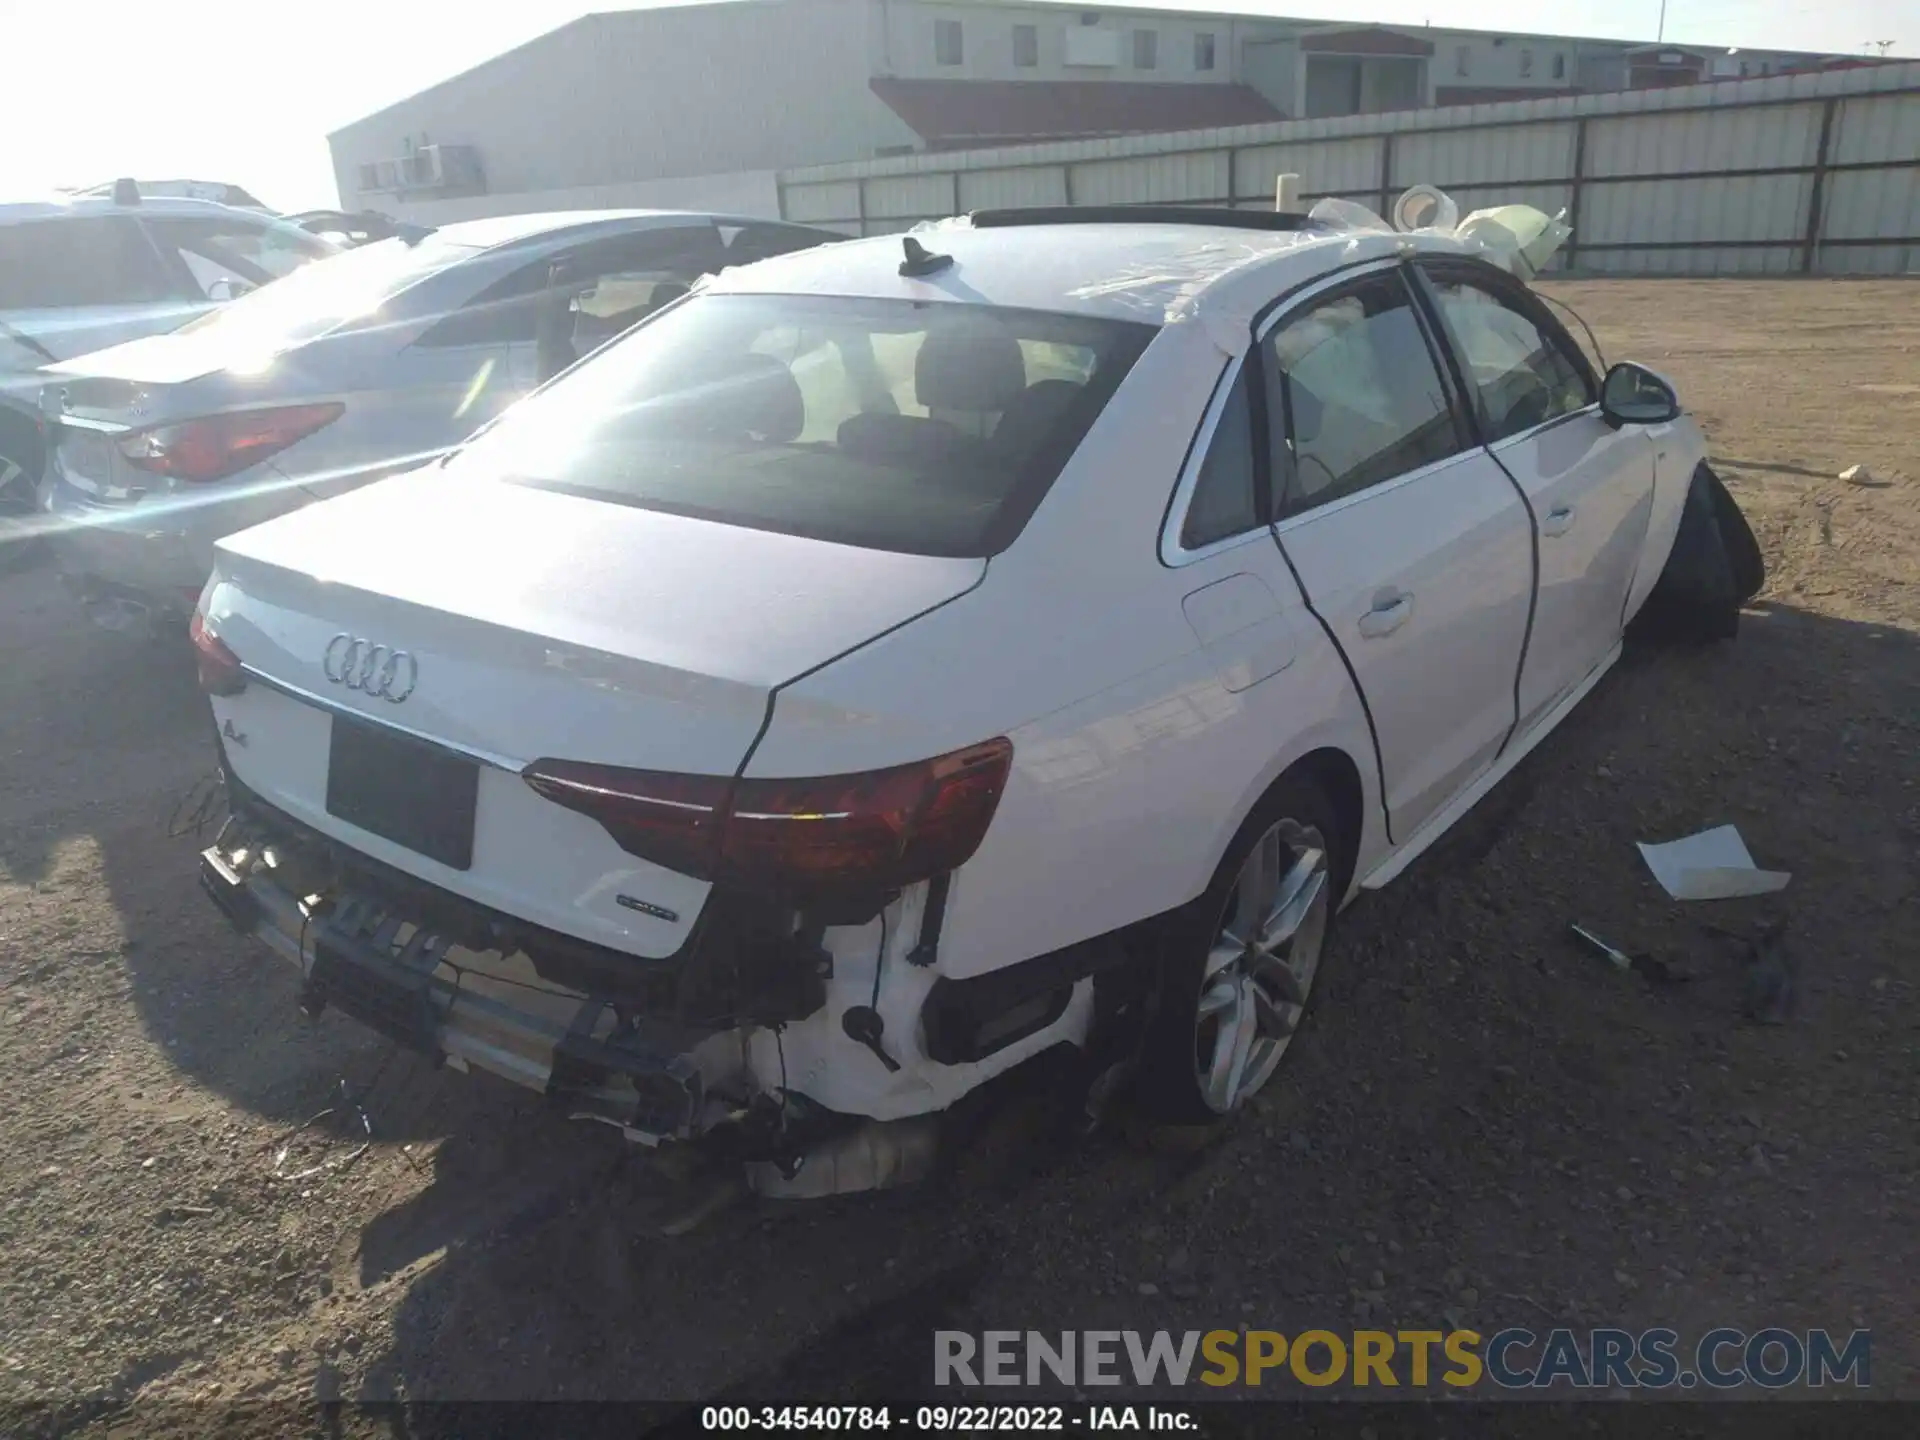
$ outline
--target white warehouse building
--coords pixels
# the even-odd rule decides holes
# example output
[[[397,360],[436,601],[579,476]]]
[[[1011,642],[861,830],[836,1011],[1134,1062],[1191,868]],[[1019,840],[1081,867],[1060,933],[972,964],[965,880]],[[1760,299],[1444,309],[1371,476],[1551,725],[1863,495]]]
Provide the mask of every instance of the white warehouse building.
[[[706,3],[588,15],[330,135],[341,205],[426,220],[600,205],[659,205],[776,215],[778,170],[932,150],[1162,132],[1732,79],[1857,63],[1841,56],[1713,50],[1563,37],[1338,23],[1189,11],[1090,8],[1038,0],[716,0]]]

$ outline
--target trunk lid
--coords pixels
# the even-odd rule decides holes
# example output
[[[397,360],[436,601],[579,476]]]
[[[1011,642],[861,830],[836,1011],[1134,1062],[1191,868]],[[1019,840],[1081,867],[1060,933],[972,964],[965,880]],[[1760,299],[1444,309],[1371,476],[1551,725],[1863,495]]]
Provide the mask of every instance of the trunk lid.
[[[228,765],[261,798],[362,852],[494,908],[588,939],[655,956],[677,948],[705,900],[706,884],[664,871],[621,850],[597,823],[537,796],[517,773],[537,758],[571,759],[671,773],[733,775],[759,735],[775,687],[972,588],[987,562],[891,554],[706,522],[497,482],[449,479],[437,468],[385,481],[223,539],[204,605],[212,628],[266,683],[214,703],[227,737]],[[343,820],[329,797],[329,767],[340,755],[333,732],[359,719],[458,751],[481,766],[470,865],[448,864]],[[383,697],[345,682],[343,658],[350,641],[405,654]]]
[[[251,352],[237,342],[234,331],[218,327],[146,336],[44,368],[49,383],[68,388],[75,401],[89,405],[110,403],[134,391],[179,384],[238,365],[257,365],[262,357],[257,346]]]

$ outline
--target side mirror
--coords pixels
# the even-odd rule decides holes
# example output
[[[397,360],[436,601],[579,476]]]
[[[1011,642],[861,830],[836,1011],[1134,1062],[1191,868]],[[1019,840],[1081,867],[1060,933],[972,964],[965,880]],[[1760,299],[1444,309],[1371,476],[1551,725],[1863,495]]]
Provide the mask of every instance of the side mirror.
[[[1606,374],[1602,389],[1601,408],[1605,420],[1615,428],[1631,425],[1652,425],[1666,423],[1679,417],[1681,410],[1677,395],[1670,383],[1647,368],[1631,362],[1623,362],[1613,366]]]
[[[256,287],[243,280],[225,276],[212,279],[207,288],[207,298],[213,301],[225,303],[248,293]]]

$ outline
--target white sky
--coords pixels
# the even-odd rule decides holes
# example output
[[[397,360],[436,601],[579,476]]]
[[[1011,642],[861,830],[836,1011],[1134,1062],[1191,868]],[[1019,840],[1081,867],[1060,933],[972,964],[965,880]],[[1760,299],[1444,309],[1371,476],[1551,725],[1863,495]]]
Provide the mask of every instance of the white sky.
[[[256,0],[90,0],[0,0],[0,55],[6,56],[6,138],[0,141],[0,198],[20,198],[58,186],[96,183],[123,175],[216,180],[244,185],[270,205],[289,210],[337,204],[325,136],[330,131],[594,9],[647,8],[643,0],[517,0],[459,4],[438,0],[323,0],[319,5],[275,6]],[[1868,41],[1891,40],[1894,54],[1920,54],[1920,4],[1913,0],[1668,0],[1666,39],[1682,43],[1860,53]],[[1387,23],[1653,39],[1661,0],[1201,0],[1191,8]],[[1070,8],[1126,8],[1129,0],[1075,0]],[[1187,8],[1178,0],[1159,0],[1161,8]]]

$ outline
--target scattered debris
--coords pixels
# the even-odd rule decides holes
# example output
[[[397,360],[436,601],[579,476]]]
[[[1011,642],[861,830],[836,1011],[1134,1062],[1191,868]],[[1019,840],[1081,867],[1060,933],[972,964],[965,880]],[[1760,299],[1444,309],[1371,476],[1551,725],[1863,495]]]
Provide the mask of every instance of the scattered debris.
[[[170,813],[164,829],[169,838],[202,837],[226,818],[227,810],[224,778],[217,769],[200,777],[177,800]]]
[[[283,1182],[297,1182],[331,1171],[347,1168],[371,1149],[372,1129],[370,1116],[359,1100],[350,1096],[344,1078],[339,1083],[341,1095],[341,1103],[321,1110],[285,1134],[274,1156],[270,1178]],[[291,1151],[293,1138],[336,1114],[349,1123],[355,1120],[366,1139],[345,1155],[333,1157],[301,1170],[288,1173],[284,1169]]]
[[[1630,969],[1632,964],[1631,957],[1612,946],[1579,924],[1574,922],[1570,927],[1572,933],[1578,938],[1585,942],[1617,968],[1623,971]]]
[[[1781,1024],[1790,1018],[1797,1006],[1798,993],[1796,968],[1784,942],[1786,921],[1774,921],[1756,937],[1748,941],[1748,966],[1742,986],[1743,1009],[1748,1018],[1763,1024]]]
[[[1638,848],[1653,875],[1672,898],[1684,901],[1734,898],[1772,893],[1784,888],[1790,879],[1790,872],[1761,870],[1756,866],[1735,826],[1725,825],[1664,844],[1638,843]]]
[[[1618,949],[1578,923],[1570,925],[1571,932],[1613,965],[1617,970],[1636,973],[1652,983],[1662,985],[1686,983],[1691,977],[1676,970],[1669,962],[1653,955],[1642,953],[1628,954]]]

